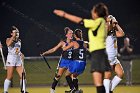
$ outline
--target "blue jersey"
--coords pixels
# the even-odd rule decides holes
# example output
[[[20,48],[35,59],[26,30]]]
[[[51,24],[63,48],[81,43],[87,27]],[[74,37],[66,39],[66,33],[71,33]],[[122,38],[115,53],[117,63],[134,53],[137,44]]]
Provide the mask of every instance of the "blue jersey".
[[[72,60],[72,49],[74,48],[71,48],[67,50],[62,52],[62,58],[70,60]],[[68,44],[65,40],[66,46],[68,46]]]
[[[68,51],[63,51],[59,62],[59,67],[62,68],[68,68],[70,63],[71,63],[72,59],[72,48],[70,49],[66,50]],[[66,43],[66,46],[68,46],[68,44],[65,40],[64,42]]]
[[[73,60],[86,61],[86,49],[84,47],[84,41],[78,40],[79,41],[75,41],[79,44],[79,48],[75,49],[72,50],[73,58]]]
[[[75,41],[79,44],[79,48],[75,49],[72,50],[73,55],[72,56],[73,60],[69,65],[69,70],[72,74],[75,73],[79,75],[79,74],[83,73],[84,69],[85,71],[86,63],[86,49],[84,47],[84,42],[79,40],[77,41]]]

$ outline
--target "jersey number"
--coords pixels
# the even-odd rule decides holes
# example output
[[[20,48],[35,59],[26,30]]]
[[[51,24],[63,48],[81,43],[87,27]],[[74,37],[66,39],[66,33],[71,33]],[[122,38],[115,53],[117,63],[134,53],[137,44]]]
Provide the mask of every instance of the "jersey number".
[[[68,52],[68,57],[69,59],[72,58],[72,52],[70,52],[72,51]]]
[[[15,51],[16,54],[20,53],[19,52],[19,48],[16,48]]]
[[[83,59],[84,55],[83,51],[85,50],[81,49],[80,48],[79,55],[79,59]]]

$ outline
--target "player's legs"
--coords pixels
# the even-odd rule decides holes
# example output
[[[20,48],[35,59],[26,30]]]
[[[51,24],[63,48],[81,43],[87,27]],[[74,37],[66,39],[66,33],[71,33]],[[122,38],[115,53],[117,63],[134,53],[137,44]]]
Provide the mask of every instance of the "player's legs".
[[[74,72],[73,77],[73,83],[75,90],[78,90],[79,89],[78,82],[78,78],[77,80],[78,74],[75,74]]]
[[[56,86],[57,85],[59,80],[63,74],[66,69],[67,68],[59,68],[57,73],[56,74],[54,78],[54,80],[52,84],[52,87],[51,87],[54,91]]]
[[[104,72],[109,71],[111,71],[111,69],[110,65],[108,61],[108,58],[104,50],[104,49],[100,50],[99,50],[91,53],[91,69],[93,80],[97,90],[97,93],[105,93],[105,89],[103,85]]]
[[[73,77],[70,71],[68,69],[65,74],[65,77],[68,84],[70,88],[70,90],[73,90],[74,87],[72,77]]]
[[[103,73],[99,72],[93,72],[92,75],[94,83],[94,85],[95,85],[97,89],[97,93],[105,93],[105,89],[103,85]]]
[[[11,82],[11,80],[13,76],[14,66],[7,66],[7,76],[4,82],[4,93],[8,92],[9,87]]]
[[[106,91],[106,93],[110,93],[110,87],[111,79],[110,81],[111,77],[111,71],[108,71],[104,73],[104,79],[103,83]]]
[[[24,73],[23,72],[23,67],[22,66],[18,66],[17,65],[16,70],[20,78],[20,86],[24,87],[23,88],[23,91],[27,92],[26,91],[26,79],[24,77],[22,81],[22,77],[23,73],[24,75],[26,74]]]
[[[73,84],[75,88],[75,90],[79,90],[78,81],[77,77],[84,72],[86,64],[86,62],[84,61],[76,61],[75,59],[74,63],[76,63],[72,66],[74,67],[73,72]]]
[[[118,63],[114,66],[116,67],[114,69],[116,73],[116,77],[115,75],[111,82],[111,91],[115,90],[114,89],[120,82],[121,81],[124,74],[123,68],[122,67],[120,63]]]
[[[123,77],[124,73],[122,66],[119,62],[118,64],[115,65],[115,71],[118,77],[121,78]]]

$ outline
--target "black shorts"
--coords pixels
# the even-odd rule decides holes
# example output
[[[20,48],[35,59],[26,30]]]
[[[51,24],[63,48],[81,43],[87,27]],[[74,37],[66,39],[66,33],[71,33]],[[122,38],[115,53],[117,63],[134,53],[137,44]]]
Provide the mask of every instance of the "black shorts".
[[[100,49],[102,50],[97,50],[93,52],[91,52],[91,73],[96,71],[99,72],[111,71],[111,67],[109,63],[107,55],[105,51],[105,49]]]

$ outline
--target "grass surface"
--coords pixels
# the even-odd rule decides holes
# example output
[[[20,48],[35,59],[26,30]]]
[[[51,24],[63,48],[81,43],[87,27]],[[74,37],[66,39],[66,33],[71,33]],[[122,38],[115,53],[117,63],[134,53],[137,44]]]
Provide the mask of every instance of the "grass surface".
[[[51,84],[53,80],[54,74],[55,73],[58,61],[59,60],[48,60],[49,63],[52,68],[51,70],[49,69],[44,61],[40,60],[25,60],[25,66],[27,77],[26,76],[28,83],[28,85],[47,85],[45,84],[49,85]],[[89,71],[90,71],[90,63],[88,60],[87,64],[86,69],[83,74],[79,76],[79,83],[82,84],[93,84],[91,74]],[[133,83],[139,83],[140,85],[140,72],[139,74],[140,68],[140,60],[134,60],[133,63]],[[2,88],[4,81],[4,80],[6,76],[6,71],[2,69],[3,64],[2,63],[0,60],[0,85]],[[19,84],[19,78],[15,70],[14,73],[13,82],[14,86],[18,86]],[[66,82],[64,75],[63,75],[60,81],[61,85],[62,84]],[[125,78],[124,78],[121,83],[124,83],[125,82]]]
[[[114,93],[140,93],[140,86],[118,86],[114,91]],[[32,93],[49,93],[50,88],[48,87],[31,87],[33,88],[30,87],[26,89],[29,91],[27,92]],[[96,93],[96,88],[91,86],[81,86],[80,88],[82,89],[84,93]],[[67,87],[57,87],[56,89],[56,93],[65,93],[65,89],[66,90],[70,89]],[[9,91],[9,93],[20,93],[20,89],[18,88],[10,88]],[[0,93],[4,90],[0,88]]]

